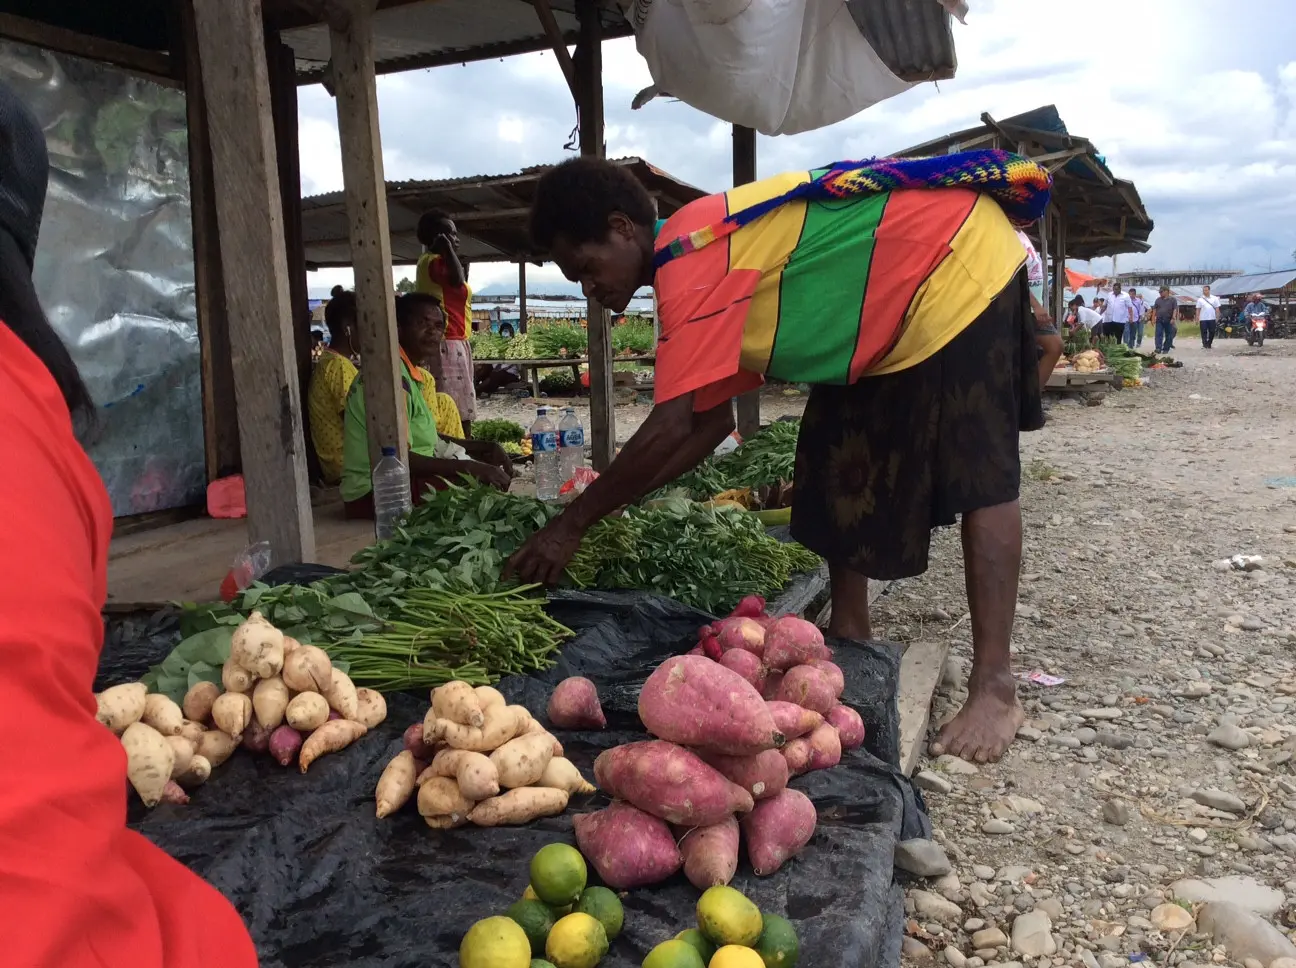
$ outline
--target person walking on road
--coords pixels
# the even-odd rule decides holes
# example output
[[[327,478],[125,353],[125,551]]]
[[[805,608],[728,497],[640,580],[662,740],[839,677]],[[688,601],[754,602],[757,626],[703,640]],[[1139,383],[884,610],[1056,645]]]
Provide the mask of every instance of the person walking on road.
[[[1211,349],[1217,332],[1220,298],[1211,294],[1210,285],[1202,286],[1202,295],[1196,301],[1202,344],[1204,349]]]
[[[1134,319],[1134,341],[1131,345],[1135,348],[1141,347],[1144,337],[1144,329],[1145,315],[1147,307],[1145,301],[1140,297],[1135,289],[1131,288],[1128,294],[1133,307]]]
[[[1134,321],[1134,307],[1128,295],[1122,292],[1120,283],[1113,283],[1111,295],[1107,300],[1104,316],[1105,326],[1105,335],[1121,339],[1132,348],[1134,331],[1131,325]]]
[[[1158,297],[1153,304],[1155,352],[1159,354],[1169,352],[1173,347],[1174,338],[1177,333],[1178,303],[1168,286],[1162,286]]]

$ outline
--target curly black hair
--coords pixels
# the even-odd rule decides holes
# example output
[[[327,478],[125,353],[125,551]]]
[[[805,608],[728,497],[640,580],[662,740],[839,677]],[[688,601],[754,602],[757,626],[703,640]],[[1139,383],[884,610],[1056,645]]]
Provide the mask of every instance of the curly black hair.
[[[419,309],[426,306],[432,306],[441,311],[441,304],[433,294],[413,292],[398,295],[395,300],[395,314],[398,328],[403,328],[411,322]]]
[[[628,168],[603,159],[579,157],[561,163],[544,174],[538,182],[530,216],[530,229],[533,243],[542,251],[548,251],[559,234],[574,245],[602,239],[608,232],[610,216],[619,211],[638,225],[652,227],[656,217],[656,207],[648,191]]]
[[[444,232],[451,220],[445,212],[438,210],[432,210],[423,214],[418,221],[416,229],[416,237],[420,243],[426,247],[431,247],[435,241],[437,236]]]

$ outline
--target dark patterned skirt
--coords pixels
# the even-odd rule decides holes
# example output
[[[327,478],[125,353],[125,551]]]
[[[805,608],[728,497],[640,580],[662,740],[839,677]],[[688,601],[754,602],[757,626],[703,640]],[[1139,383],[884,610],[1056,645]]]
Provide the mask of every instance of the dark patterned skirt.
[[[895,373],[864,378],[849,386],[814,386],[809,397],[797,448],[791,532],[797,540],[826,559],[876,579],[910,578],[927,570],[931,529],[954,523],[957,515],[1017,500],[1020,487],[1019,433],[1043,427],[1034,324],[1025,272],[1014,278],[980,317],[939,352],[916,366]]]

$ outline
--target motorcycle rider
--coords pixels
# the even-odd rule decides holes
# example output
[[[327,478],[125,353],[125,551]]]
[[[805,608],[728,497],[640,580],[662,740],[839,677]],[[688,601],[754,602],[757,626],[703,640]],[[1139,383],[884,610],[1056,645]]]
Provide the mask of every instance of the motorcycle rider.
[[[1248,336],[1254,331],[1256,319],[1264,319],[1267,327],[1270,314],[1269,308],[1264,301],[1261,293],[1257,292],[1252,294],[1242,311],[1242,320],[1245,324]]]

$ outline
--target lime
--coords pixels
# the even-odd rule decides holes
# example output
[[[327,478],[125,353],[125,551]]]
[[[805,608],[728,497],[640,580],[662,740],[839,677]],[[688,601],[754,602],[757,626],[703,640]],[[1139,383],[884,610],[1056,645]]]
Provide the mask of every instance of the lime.
[[[706,968],[706,962],[696,949],[683,940],[673,939],[657,945],[642,962],[642,968]]]
[[[557,918],[550,908],[539,900],[523,899],[516,902],[508,908],[505,914],[519,925],[527,935],[531,948],[531,953],[536,956],[543,954],[546,939]]]
[[[526,934],[516,922],[507,917],[495,916],[479,921],[472,926],[462,940],[459,952],[459,968],[530,968],[531,950]]]
[[[561,918],[550,931],[546,944],[545,957],[558,968],[595,968],[608,949],[608,940],[602,924],[591,915],[577,912]]]
[[[536,958],[531,961],[529,968],[555,968],[555,966],[550,962],[544,959]]]
[[[763,930],[754,948],[763,960],[765,968],[794,968],[799,958],[799,942],[795,929],[789,920],[778,915],[762,912],[763,922]]]
[[[543,847],[532,859],[530,865],[530,885],[537,897],[549,905],[557,907],[573,904],[580,896],[586,885],[587,869],[584,859],[577,849],[567,844],[555,843]]]
[[[616,893],[605,887],[596,886],[588,888],[582,893],[573,910],[591,915],[603,925],[609,942],[614,939],[621,933],[624,920],[624,910],[621,902]]]
[[[571,912],[572,908],[571,904],[558,906],[552,905],[546,905],[554,913],[555,918],[563,916]],[[539,897],[535,892],[533,888],[528,884],[521,898],[523,900],[540,901]]]
[[[717,950],[709,963],[708,968],[763,968],[762,957],[749,947],[738,945],[725,945]]]
[[[719,885],[707,889],[699,899],[696,910],[699,928],[706,937],[718,945],[735,945],[750,946],[756,942],[762,932],[762,919],[760,909],[740,892],[729,886]]]
[[[697,928],[691,928],[679,933],[676,938],[694,947],[701,957],[704,963],[709,962],[716,949],[715,945]]]

